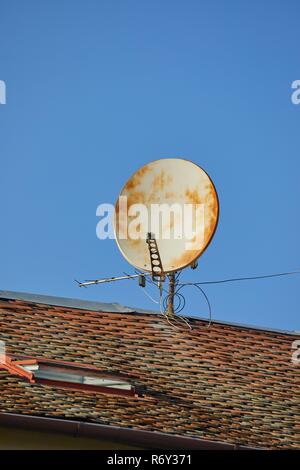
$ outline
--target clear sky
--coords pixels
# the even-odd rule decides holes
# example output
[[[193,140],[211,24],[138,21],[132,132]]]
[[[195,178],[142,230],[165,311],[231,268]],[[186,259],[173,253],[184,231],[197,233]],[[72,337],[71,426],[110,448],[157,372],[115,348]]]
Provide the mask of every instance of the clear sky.
[[[96,207],[103,202],[114,202],[125,181],[139,167],[149,161],[164,157],[184,157],[202,166],[214,180],[220,199],[220,222],[213,241],[200,260],[197,271],[185,270],[181,280],[210,280],[243,275],[262,274],[299,269],[299,183],[300,107],[291,103],[291,83],[300,78],[300,3],[296,0],[207,1],[150,0],[68,0],[28,1],[0,0],[0,80],[6,81],[7,103],[0,106],[0,146],[1,172],[0,289],[96,300],[152,309],[156,307],[132,281],[80,290],[72,280],[119,275],[132,269],[121,256],[114,241],[99,241],[96,236]],[[299,311],[299,276],[212,286],[206,287],[215,319],[286,329],[300,330]],[[205,302],[188,288],[186,314],[206,316]]]

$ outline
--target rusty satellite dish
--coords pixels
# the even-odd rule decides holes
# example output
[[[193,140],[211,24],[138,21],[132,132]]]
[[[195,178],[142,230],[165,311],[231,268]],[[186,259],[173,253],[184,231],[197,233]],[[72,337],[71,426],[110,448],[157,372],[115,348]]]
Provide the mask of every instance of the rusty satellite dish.
[[[178,158],[167,158],[150,162],[133,174],[122,189],[115,207],[114,227],[117,244],[124,258],[132,265],[140,271],[147,272],[159,271],[157,257],[151,258],[149,252],[156,242],[163,272],[166,274],[175,272],[195,263],[208,246],[215,232],[218,222],[219,206],[217,193],[212,181],[206,172],[199,166],[190,161]],[[138,218],[138,209],[143,206],[143,217]],[[133,227],[139,236],[130,236]],[[126,201],[126,212],[124,213],[124,201]]]

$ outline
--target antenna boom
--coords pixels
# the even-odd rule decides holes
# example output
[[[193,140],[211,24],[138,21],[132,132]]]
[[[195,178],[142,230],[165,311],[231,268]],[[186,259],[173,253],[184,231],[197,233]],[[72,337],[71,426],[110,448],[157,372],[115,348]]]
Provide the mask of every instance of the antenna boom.
[[[87,286],[101,284],[110,282],[123,280],[137,278],[141,275],[139,274],[134,274],[132,275],[128,275],[116,277],[112,277],[100,279],[92,280],[91,281],[79,282],[78,285],[80,287],[85,287]],[[143,273],[144,276],[151,276],[151,274],[149,273]]]

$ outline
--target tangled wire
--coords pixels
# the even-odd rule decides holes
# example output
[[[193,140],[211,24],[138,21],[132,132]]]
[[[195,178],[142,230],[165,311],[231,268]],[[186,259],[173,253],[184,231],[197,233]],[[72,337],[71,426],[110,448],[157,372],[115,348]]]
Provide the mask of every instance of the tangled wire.
[[[147,279],[151,284],[158,288],[160,292],[158,301],[153,298],[144,287],[143,291],[154,303],[159,304],[161,314],[168,324],[175,328],[179,328],[178,324],[184,323],[189,329],[193,329],[188,319],[182,315],[178,315],[185,307],[186,303],[186,299],[184,295],[181,291],[186,287],[193,286],[201,293],[205,300],[208,308],[208,322],[204,329],[210,328],[212,321],[212,311],[209,299],[202,287],[201,287],[195,283],[179,283],[181,271],[175,274],[174,287],[174,293],[169,293],[162,285],[162,283],[158,283],[154,281],[149,277]],[[171,300],[173,304],[173,311],[175,315],[171,317],[168,313],[168,305]],[[138,271],[134,271],[138,274],[142,275],[145,273]]]
[[[173,306],[173,312],[176,314],[180,313],[184,308],[186,304],[186,299],[182,292],[183,289],[187,287],[195,287],[201,294],[204,298],[206,302],[208,310],[208,324],[203,328],[210,328],[212,321],[212,310],[209,298],[201,286],[204,285],[220,284],[227,283],[256,280],[279,277],[285,276],[300,275],[300,270],[292,271],[263,275],[241,277],[199,282],[190,282],[180,283],[179,280],[181,272],[180,271],[175,274],[174,287],[174,293],[170,293],[165,289],[163,287],[162,282],[156,282],[151,279],[149,275],[147,278],[150,283],[160,290],[159,301],[155,300],[147,291],[144,287],[143,291],[154,303],[159,304],[161,314],[166,321],[175,328],[178,328],[178,322],[185,323],[191,330],[192,328],[188,319],[182,315],[174,315],[170,316],[168,313],[168,307],[170,300],[172,300]],[[143,275],[148,275],[150,274],[135,270],[136,274]]]

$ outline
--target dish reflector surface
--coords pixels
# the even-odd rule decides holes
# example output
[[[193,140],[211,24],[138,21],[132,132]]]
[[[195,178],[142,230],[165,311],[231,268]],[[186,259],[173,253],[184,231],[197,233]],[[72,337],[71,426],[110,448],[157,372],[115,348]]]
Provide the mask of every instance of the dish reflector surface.
[[[147,233],[152,232],[155,236],[164,272],[169,273],[179,270],[193,263],[204,251],[212,239],[218,222],[219,206],[217,192],[211,179],[201,167],[187,160],[176,158],[167,158],[150,162],[138,170],[127,182],[121,192],[115,207],[115,214],[114,225],[116,240],[121,253],[130,264],[142,271],[151,272],[151,264],[148,244],[146,243]],[[127,213],[125,224],[120,215],[121,209],[120,196],[126,196],[128,211],[133,204],[141,204],[145,206],[149,214],[158,207],[173,207],[175,203],[177,210],[168,218],[160,218],[161,223],[159,229],[153,223],[149,215],[147,228],[137,221],[137,211],[134,216]],[[137,229],[142,225],[141,237],[135,240],[129,236],[129,228],[133,223]],[[187,219],[193,229],[193,236],[185,234]],[[126,232],[126,238],[120,235],[120,231]],[[196,217],[196,207],[200,208]],[[181,207],[181,218],[178,211]],[[180,231],[182,236],[178,238]],[[187,214],[185,218],[182,214]]]

